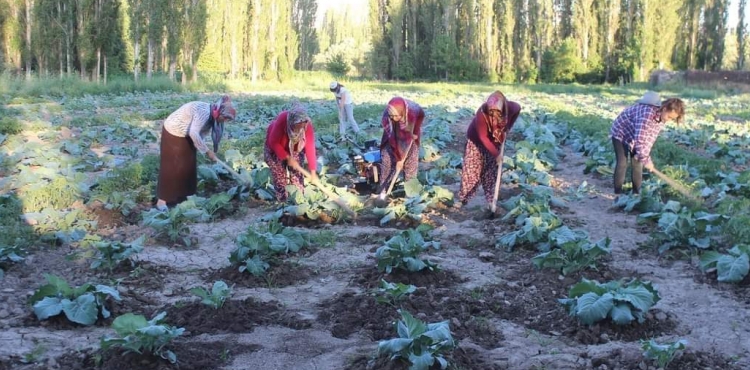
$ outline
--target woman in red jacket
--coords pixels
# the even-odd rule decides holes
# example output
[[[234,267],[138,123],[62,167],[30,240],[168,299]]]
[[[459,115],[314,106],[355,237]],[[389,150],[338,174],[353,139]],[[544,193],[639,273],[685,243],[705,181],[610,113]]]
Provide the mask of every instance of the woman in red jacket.
[[[286,184],[292,184],[304,191],[303,178],[303,170],[300,164],[304,155],[307,159],[307,166],[312,177],[311,181],[317,181],[316,164],[315,134],[312,123],[303,106],[298,104],[287,111],[283,111],[269,124],[265,143],[264,158],[270,169],[277,200],[285,201],[288,195],[286,189]]]
[[[489,209],[493,201],[495,181],[498,175],[498,165],[503,161],[499,150],[506,138],[506,134],[511,129],[519,115],[521,107],[518,103],[507,100],[500,91],[495,91],[477,111],[467,130],[467,142],[464,156],[461,183],[456,208],[465,205],[478,189],[480,182],[484,190],[485,196]]]
[[[425,117],[425,112],[417,103],[400,97],[394,97],[389,102],[383,114],[381,122],[384,130],[381,142],[381,175],[379,186],[380,200],[384,199],[393,176],[397,176],[401,169],[403,169],[405,182],[417,176],[422,121]]]

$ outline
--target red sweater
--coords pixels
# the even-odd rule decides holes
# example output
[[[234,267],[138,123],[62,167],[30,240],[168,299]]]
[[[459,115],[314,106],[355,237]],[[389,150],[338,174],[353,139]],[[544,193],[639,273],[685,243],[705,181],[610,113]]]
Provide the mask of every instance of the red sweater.
[[[287,131],[287,111],[283,111],[277,116],[275,120],[271,122],[267,130],[265,145],[271,149],[280,160],[286,160],[291,154],[289,148],[290,140]],[[307,161],[308,169],[312,172],[316,172],[316,159],[315,138],[314,129],[312,124],[308,124],[305,133],[305,143],[304,150]],[[302,150],[295,147],[295,153]]]
[[[389,118],[387,108],[384,112],[381,119],[381,124],[384,129],[383,135],[381,139],[381,150],[388,144],[392,149],[397,161],[401,160],[409,153],[404,153],[411,142],[414,141],[412,145],[420,146],[421,132],[421,126],[425,117],[425,112],[418,104],[407,99],[405,99],[408,105],[408,116],[405,118],[409,124],[413,124],[413,134],[417,136],[416,140],[412,139],[411,132],[399,129],[399,125],[391,125]]]
[[[478,110],[467,130],[467,138],[479,147],[483,147],[495,157],[499,155],[499,146],[503,142],[494,142],[491,136],[486,119],[488,117],[483,113],[484,103]],[[509,132],[519,115],[522,107],[517,103],[512,101],[507,101],[508,113],[508,122],[503,132]],[[504,142],[505,135],[503,135],[503,140]]]

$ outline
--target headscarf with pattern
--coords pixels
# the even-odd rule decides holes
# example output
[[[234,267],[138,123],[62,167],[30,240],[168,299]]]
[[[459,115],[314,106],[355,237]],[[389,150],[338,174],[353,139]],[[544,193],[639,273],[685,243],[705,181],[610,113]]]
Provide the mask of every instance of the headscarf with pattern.
[[[391,121],[394,131],[399,131],[405,136],[408,132],[410,138],[413,129],[414,123],[408,121],[408,102],[403,97],[395,97],[390,100],[387,106],[388,115],[390,121],[390,116],[395,115],[400,116],[401,120],[398,122]],[[397,133],[395,137],[399,138],[402,136]],[[397,123],[399,127],[395,127]]]
[[[222,138],[224,129],[224,121],[229,120],[234,120],[236,116],[236,111],[232,105],[231,99],[228,95],[224,95],[214,103],[212,103],[210,107],[211,113],[210,119],[211,123],[213,148],[216,153],[218,150],[219,144]],[[222,122],[218,121],[219,116],[223,118]]]
[[[485,115],[485,119],[488,124],[488,129],[493,141],[498,142],[504,141],[506,128],[508,125],[508,116],[509,114],[507,100],[503,93],[499,91],[494,91],[488,98],[484,104],[483,113]],[[490,114],[490,111],[500,111],[500,116]]]
[[[289,110],[287,114],[287,133],[289,137],[289,148],[290,154],[296,154],[294,150],[295,146],[300,149],[297,152],[301,151],[305,144],[305,137],[307,126],[311,121],[304,106],[299,103],[295,103]],[[299,124],[304,122],[304,126],[295,130],[295,127]]]

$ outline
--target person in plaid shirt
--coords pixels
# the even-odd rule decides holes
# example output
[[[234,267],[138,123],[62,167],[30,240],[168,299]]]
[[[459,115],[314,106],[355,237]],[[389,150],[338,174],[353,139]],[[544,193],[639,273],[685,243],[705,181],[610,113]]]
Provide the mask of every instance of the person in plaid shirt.
[[[652,171],[654,167],[650,157],[650,151],[659,134],[667,122],[674,120],[679,123],[683,120],[685,107],[683,100],[676,98],[671,98],[661,102],[658,93],[648,92],[633,105],[622,111],[613,123],[610,133],[616,157],[616,164],[614,176],[614,188],[615,194],[621,194],[629,156],[631,163],[631,175],[633,186],[632,190],[634,194],[639,194],[642,180],[642,168]]]

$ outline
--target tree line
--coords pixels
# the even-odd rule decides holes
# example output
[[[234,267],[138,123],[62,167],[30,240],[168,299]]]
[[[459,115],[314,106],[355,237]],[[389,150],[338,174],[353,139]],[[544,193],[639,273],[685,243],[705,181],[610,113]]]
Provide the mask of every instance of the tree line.
[[[196,81],[199,74],[255,80],[284,80],[296,70],[326,69],[338,73],[385,79],[493,80],[507,82],[579,82],[588,83],[645,80],[653,69],[746,69],[748,35],[744,17],[747,0],[739,0],[739,26],[730,30],[727,25],[730,0],[369,0],[367,9],[352,7],[331,8],[316,23],[317,0],[0,0],[0,69],[7,73],[44,76],[80,76],[86,79],[106,82],[108,74],[132,74],[136,80],[162,74],[183,82]]]

